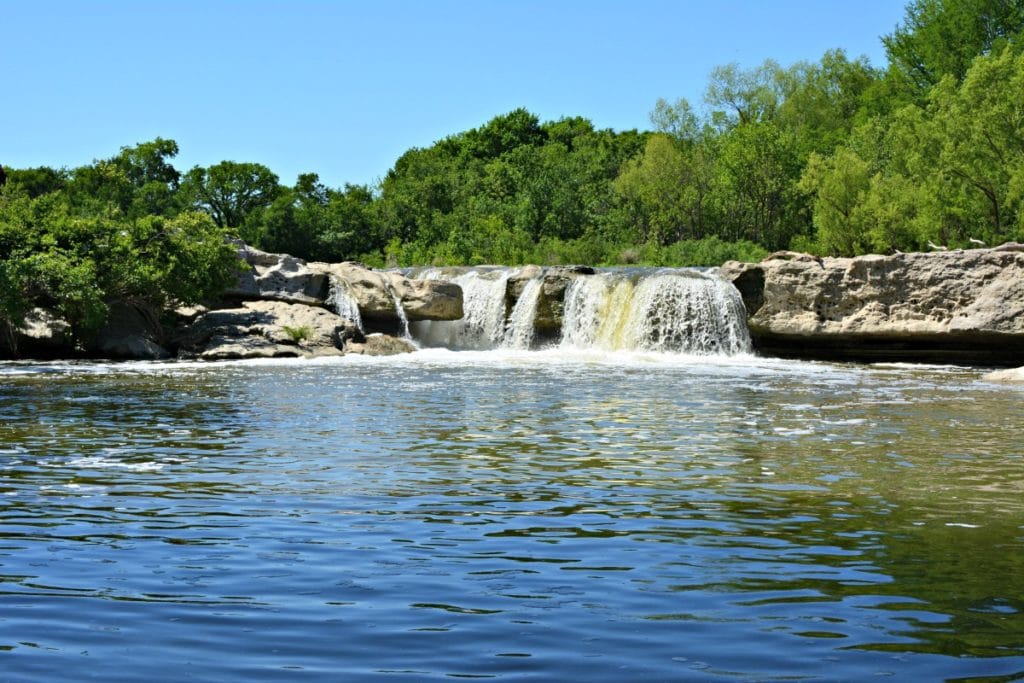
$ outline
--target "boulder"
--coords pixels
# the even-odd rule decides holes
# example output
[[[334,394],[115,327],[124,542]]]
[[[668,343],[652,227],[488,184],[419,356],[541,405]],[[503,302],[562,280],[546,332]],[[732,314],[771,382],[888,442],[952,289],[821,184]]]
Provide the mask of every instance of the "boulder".
[[[341,355],[344,344],[350,340],[362,340],[362,335],[353,323],[323,308],[275,301],[247,301],[240,308],[211,310],[202,315],[186,328],[179,341],[179,355],[206,359]]]
[[[355,300],[364,321],[382,321],[396,323],[401,320],[396,301],[400,304],[407,321],[438,320],[457,320],[463,316],[462,290],[457,284],[444,280],[424,280],[410,279],[398,272],[373,270],[355,262],[344,262],[338,264],[310,263],[309,267],[315,272],[322,274],[330,282],[343,282],[349,295]]]
[[[362,342],[350,341],[345,345],[345,352],[370,356],[387,356],[413,352],[418,348],[409,340],[379,333],[375,333],[366,336]]]
[[[12,356],[33,358],[48,357],[66,357],[74,354],[74,341],[70,333],[71,325],[55,312],[44,308],[37,307],[29,311],[25,318],[24,324],[13,333],[13,348],[9,349]],[[10,341],[5,340],[9,346]]]
[[[141,360],[156,360],[169,358],[171,354],[161,343],[163,335],[158,313],[125,302],[115,302],[109,306],[107,320],[94,339],[90,347],[90,352],[104,357]]]
[[[247,265],[239,271],[237,284],[225,292],[225,298],[236,300],[266,300],[315,305],[322,305],[328,293],[328,281],[326,275],[310,268],[303,260],[289,255],[263,252],[244,244],[239,244],[238,249],[239,258]]]
[[[748,323],[755,348],[774,355],[859,360],[902,360],[944,362],[1018,364],[1024,356],[1024,252],[1006,248],[959,251],[865,256],[853,258],[823,258],[789,253],[754,264],[728,262],[720,272],[738,288],[747,307]]]

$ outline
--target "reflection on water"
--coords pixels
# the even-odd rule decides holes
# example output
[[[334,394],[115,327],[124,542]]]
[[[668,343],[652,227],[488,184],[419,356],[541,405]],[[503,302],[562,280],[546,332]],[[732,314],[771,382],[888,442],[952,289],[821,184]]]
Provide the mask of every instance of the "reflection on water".
[[[829,365],[758,360],[514,353],[425,352],[403,359],[189,365],[0,365],[0,680],[236,680],[490,677],[547,680],[860,680],[878,675],[905,680],[1016,680],[1024,677],[1024,442],[1019,429],[1021,391],[982,383],[976,371],[934,367]]]

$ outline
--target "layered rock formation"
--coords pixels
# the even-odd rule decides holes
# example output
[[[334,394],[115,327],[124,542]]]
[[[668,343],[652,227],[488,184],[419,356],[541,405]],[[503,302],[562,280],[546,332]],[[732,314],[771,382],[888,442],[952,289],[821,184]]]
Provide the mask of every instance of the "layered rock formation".
[[[463,316],[462,290],[459,286],[445,280],[412,280],[395,271],[375,271],[353,262],[330,264],[313,262],[307,265],[310,271],[325,278],[327,282],[341,285],[357,305],[363,319],[393,324],[400,321],[400,316],[404,315],[408,321],[437,320],[456,320]]]
[[[250,267],[240,272],[238,283],[225,293],[226,300],[241,305],[206,312],[178,332],[176,339],[179,355],[210,360],[239,358],[340,355],[346,353],[373,355],[390,355],[416,350],[412,343],[383,333],[399,331],[409,320],[452,320],[462,317],[462,292],[458,286],[445,281],[411,281],[397,273],[376,271],[356,263],[330,264],[304,261],[288,255],[267,253],[239,244],[239,257]]]
[[[866,361],[891,360],[1017,365],[1024,361],[1024,246],[1013,244],[991,249],[844,258],[822,258],[783,252],[756,264],[726,263],[721,273],[739,289],[747,306],[749,327],[756,350],[769,355]]]
[[[213,310],[203,314],[183,330],[178,340],[179,356],[209,360],[233,359],[237,358],[341,355],[347,341],[363,342],[364,336],[354,323],[320,307],[278,301],[258,300],[245,302],[238,308]]]

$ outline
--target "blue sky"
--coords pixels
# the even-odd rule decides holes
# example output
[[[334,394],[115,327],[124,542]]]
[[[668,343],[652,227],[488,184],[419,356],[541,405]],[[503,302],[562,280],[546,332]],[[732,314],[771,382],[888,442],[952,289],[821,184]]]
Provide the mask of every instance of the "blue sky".
[[[657,98],[701,100],[710,68],[733,61],[750,68],[771,57],[785,66],[799,60],[816,60],[829,48],[844,48],[851,57],[866,55],[876,67],[886,63],[879,38],[903,19],[905,0],[628,0],[383,0],[368,2],[294,0],[112,1],[0,0],[0,44],[3,54],[0,112],[0,164],[18,168],[40,165],[73,167],[114,155],[120,147],[159,137],[176,139],[182,151],[173,163],[181,170],[227,160],[263,162],[290,185],[301,172],[317,172],[328,186],[375,182],[410,147],[423,146],[522,106],[546,120],[581,115],[600,128],[649,128],[648,115]]]

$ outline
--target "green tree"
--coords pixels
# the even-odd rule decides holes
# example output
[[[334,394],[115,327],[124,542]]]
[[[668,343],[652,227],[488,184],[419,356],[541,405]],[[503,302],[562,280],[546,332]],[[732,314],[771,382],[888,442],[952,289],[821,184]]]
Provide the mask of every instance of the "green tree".
[[[742,70],[736,62],[712,68],[704,100],[713,110],[712,118],[715,123],[724,127],[765,122],[773,119],[784,96],[782,89],[783,71],[777,62],[769,59],[756,68]]]
[[[281,191],[277,176],[266,167],[258,163],[223,161],[205,169],[197,166],[189,171],[183,184],[182,190],[190,200],[193,206],[209,213],[219,227],[237,230],[245,224],[246,219],[252,212],[269,206],[278,196]]]
[[[64,190],[69,176],[65,171],[42,166],[28,169],[8,169],[6,173],[6,182],[13,187],[16,186],[22,188],[32,199],[45,194]]]
[[[687,154],[667,135],[657,134],[650,137],[642,154],[625,164],[615,184],[616,191],[629,209],[639,242],[653,241],[664,245],[686,238],[701,237],[707,192],[704,184]]]
[[[746,239],[773,249],[785,248],[793,235],[799,232],[799,211],[793,191],[800,172],[800,166],[792,144],[792,137],[784,134],[773,122],[738,125],[722,137],[718,154],[718,172],[712,198],[721,226],[721,236],[732,241]]]
[[[976,56],[997,52],[1008,42],[1018,37],[1024,28],[1024,5],[1016,0],[911,0],[907,6],[903,22],[890,34],[882,38],[890,64],[891,75],[917,102],[923,102],[928,91],[940,82],[943,76],[949,75],[958,81],[964,78]]]
[[[830,50],[817,62],[800,62],[779,73],[784,98],[778,107],[776,124],[793,138],[795,152],[803,162],[813,153],[827,154],[848,139],[854,126],[865,121],[870,113],[866,110],[865,99],[881,75],[870,66],[865,57],[850,61],[842,50]]]
[[[982,236],[987,240],[1001,240],[1010,237],[1021,205],[1011,188],[1019,186],[1024,176],[1024,54],[1016,54],[1008,48],[998,53],[977,58],[958,87],[949,76],[933,89],[931,96],[934,127],[941,142],[939,167],[955,187],[964,211],[960,223],[959,239]]]
[[[233,247],[226,241],[224,232],[205,214],[188,212],[171,217],[153,215],[136,218],[125,216],[115,205],[107,205],[101,210],[86,214],[60,191],[33,198],[22,188],[13,186],[0,189],[0,327],[5,333],[8,347],[13,351],[13,331],[22,325],[27,312],[38,305],[55,311],[70,323],[73,336],[83,345],[103,323],[109,304],[122,301],[155,312],[176,303],[195,303],[220,293],[233,278],[239,263]]]
[[[851,255],[865,253],[869,247],[868,225],[865,221],[863,206],[870,187],[871,177],[869,164],[861,159],[849,149],[840,148],[827,158],[814,153],[810,156],[797,188],[813,197],[813,218],[819,246],[825,252],[834,255]]]
[[[122,147],[117,155],[74,170],[66,187],[70,200],[81,210],[89,212],[100,211],[105,204],[113,205],[125,215],[136,217],[153,214],[171,215],[180,210],[177,193],[179,188],[180,174],[168,160],[178,154],[178,144],[172,140],[157,138],[153,141],[141,143],[133,147]]]

